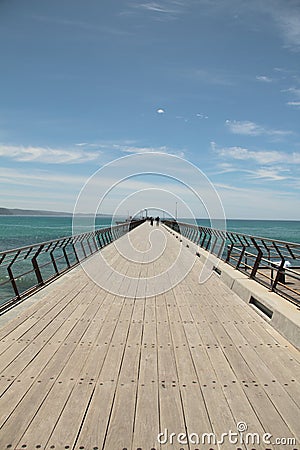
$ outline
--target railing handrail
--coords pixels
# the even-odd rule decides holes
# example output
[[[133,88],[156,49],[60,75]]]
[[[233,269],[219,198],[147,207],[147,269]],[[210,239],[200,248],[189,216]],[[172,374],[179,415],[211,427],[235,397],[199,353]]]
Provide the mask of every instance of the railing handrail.
[[[132,229],[144,222],[144,220],[138,220],[100,228],[82,233],[58,238],[21,247],[0,252],[0,274],[4,275],[3,282],[0,278],[0,313],[15,305],[22,299],[51,281],[79,264],[100,250],[104,247],[128,232]]]
[[[0,251],[0,259],[3,254],[14,253],[18,251],[22,251],[25,250],[38,246],[56,243],[57,242],[68,239],[74,239],[80,237],[82,237],[90,233],[94,233],[98,231],[105,231],[114,228],[123,227],[123,223],[118,225],[113,225],[106,227],[106,226],[102,228],[98,228],[93,231],[90,231],[76,234],[72,235],[63,236],[59,238],[51,239],[47,241],[44,241],[31,244],[22,247],[18,247],[11,249],[4,250]]]
[[[264,237],[260,237],[232,231],[214,229],[209,227],[170,220],[163,220],[168,227],[181,234],[186,238],[193,242],[198,246],[213,254],[219,259],[245,274],[252,279],[265,286],[269,287],[270,290],[279,294],[298,306],[300,302],[300,273],[296,271],[298,267],[292,266],[289,267],[285,266],[286,261],[300,261],[300,243],[295,243]],[[261,270],[269,269],[270,273],[262,273]],[[288,276],[288,282],[285,281]]]
[[[250,238],[251,236],[252,238],[261,240],[274,242],[276,243],[292,245],[300,248],[300,243],[293,242],[280,240],[267,237],[246,234],[235,231],[225,229],[225,230],[200,225],[190,224],[189,223],[176,221],[178,225],[183,225],[198,228],[207,229],[218,232],[235,234],[241,236]],[[174,222],[171,220],[162,219],[162,222],[165,223],[170,222]]]

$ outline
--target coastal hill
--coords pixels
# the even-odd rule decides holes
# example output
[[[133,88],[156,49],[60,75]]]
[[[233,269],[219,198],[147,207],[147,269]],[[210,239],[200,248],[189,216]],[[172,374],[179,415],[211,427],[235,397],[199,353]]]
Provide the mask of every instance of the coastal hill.
[[[46,211],[42,210],[30,210],[14,208],[8,208],[0,207],[0,217],[1,215],[18,216],[64,216],[71,217],[73,214],[69,212]],[[111,217],[111,215],[109,214],[97,214],[97,216],[104,217]],[[82,215],[88,215],[86,214],[79,214]]]

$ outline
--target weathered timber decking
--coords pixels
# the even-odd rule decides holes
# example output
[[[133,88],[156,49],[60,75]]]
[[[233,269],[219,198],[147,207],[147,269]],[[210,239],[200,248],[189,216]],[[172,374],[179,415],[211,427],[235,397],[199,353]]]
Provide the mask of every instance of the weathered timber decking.
[[[106,292],[91,281],[80,267],[75,269],[47,288],[43,297],[3,327],[0,331],[0,393],[0,449],[103,449],[107,450],[222,449],[297,449],[299,440],[295,445],[237,444],[209,445],[158,444],[157,434],[167,428],[170,433],[215,433],[218,438],[229,430],[236,431],[238,422],[243,421],[248,425],[248,432],[271,433],[273,442],[278,437],[299,439],[300,429],[299,400],[300,396],[299,381],[300,356],[298,351],[281,336],[264,320],[221,282],[214,273],[205,284],[198,284],[198,274],[202,266],[197,258],[194,267],[181,283],[163,294],[147,297],[145,284],[140,283],[146,294],[141,298],[119,296]],[[128,293],[133,286],[125,276],[143,278],[156,275],[168,267],[176,256],[181,243],[161,226],[167,240],[166,249],[157,261],[148,263],[145,255],[143,263],[131,263],[118,254],[112,244],[102,250],[115,268],[124,275],[124,285],[128,284]],[[130,232],[131,242],[142,251],[149,247],[149,233],[154,229],[146,223]],[[193,257],[187,248],[182,248],[187,259]]]

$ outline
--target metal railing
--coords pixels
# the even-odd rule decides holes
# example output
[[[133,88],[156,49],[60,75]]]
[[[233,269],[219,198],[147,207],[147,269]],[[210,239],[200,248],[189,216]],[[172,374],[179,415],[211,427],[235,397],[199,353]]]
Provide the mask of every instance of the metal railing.
[[[180,222],[164,220],[165,225],[219,258],[271,290],[279,294],[297,305],[300,305],[300,244],[259,237],[228,231],[219,230]]]
[[[143,219],[134,221],[85,233],[31,245],[11,250],[0,252],[0,313],[8,309],[16,304],[22,299],[72,268],[98,251],[102,248],[142,223]]]

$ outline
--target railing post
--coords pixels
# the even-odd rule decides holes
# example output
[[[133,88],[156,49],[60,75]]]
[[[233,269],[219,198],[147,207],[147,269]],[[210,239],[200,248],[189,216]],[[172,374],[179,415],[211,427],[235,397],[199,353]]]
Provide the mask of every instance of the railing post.
[[[63,250],[63,252],[67,265],[68,268],[70,268],[70,264],[68,256],[66,250],[66,245],[68,244],[65,244],[62,250]]]
[[[35,272],[38,283],[38,285],[43,285],[44,283],[41,272],[40,271],[37,260],[38,255],[39,255],[42,250],[44,246],[45,245],[41,245],[38,250],[33,257],[31,261]]]
[[[276,288],[279,281],[280,275],[283,273],[285,261],[284,258],[281,261],[280,265],[278,267],[275,279],[272,284],[271,287],[271,291],[275,291]]]
[[[94,254],[93,253],[90,242],[89,241],[89,236],[87,236],[87,240],[86,238],[88,246],[90,251],[90,255]]]
[[[54,248],[50,253],[50,257],[55,271],[58,276],[59,272],[55,259],[53,254],[54,250]]]
[[[195,228],[193,232],[192,238],[192,242],[194,242],[195,244],[196,240],[198,233],[198,228]]]
[[[20,298],[20,295],[18,290],[17,285],[15,280],[10,266],[8,267],[7,268],[7,269],[9,276],[11,284],[15,294],[18,299]]]
[[[208,250],[212,237],[211,233],[209,233],[209,238],[206,244],[205,249],[206,250]]]
[[[231,253],[234,247],[234,243],[232,242],[230,246],[227,247],[227,256],[225,262],[228,263],[230,262]]]
[[[200,242],[200,246],[202,249],[206,238],[206,232],[204,229],[203,233],[204,231],[204,236],[201,243]]]
[[[100,250],[103,246],[103,241],[102,243],[100,238],[102,235],[102,233],[98,233],[97,235],[97,239],[99,244]]]
[[[256,249],[257,249],[258,253],[254,264],[250,275],[250,278],[255,278],[257,271],[259,267],[260,262],[262,258],[263,254],[262,250],[260,248],[257,244],[254,238],[252,237],[250,237],[251,240]]]
[[[222,254],[224,250],[225,245],[225,241],[223,237],[221,237],[221,242],[219,250],[217,256],[217,258],[222,259]]]
[[[82,250],[84,255],[84,260],[87,256],[83,242],[83,240],[80,241],[80,242]]]
[[[247,247],[243,246],[241,253],[235,268],[238,269],[244,256],[246,248]]]
[[[92,238],[95,248],[94,254],[97,250],[98,250],[98,248],[97,243],[95,238],[95,234],[93,232]]]
[[[10,263],[7,268],[8,275],[14,291],[17,298],[20,298],[20,295],[18,289],[11,267],[18,257],[20,253],[20,251],[18,251]],[[4,254],[4,256],[1,260],[1,262],[4,260],[5,256]]]
[[[215,241],[214,241],[211,251],[212,254],[214,254],[214,250],[216,246],[218,240],[218,236],[215,235],[214,238],[215,236]]]
[[[75,243],[72,242],[72,246],[73,250],[77,263],[81,262],[79,260],[79,258],[76,250]]]

